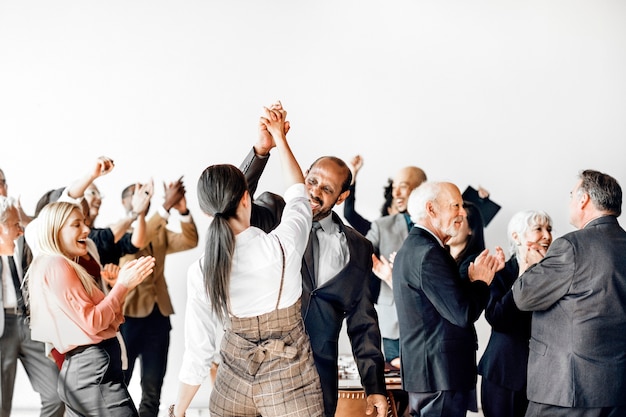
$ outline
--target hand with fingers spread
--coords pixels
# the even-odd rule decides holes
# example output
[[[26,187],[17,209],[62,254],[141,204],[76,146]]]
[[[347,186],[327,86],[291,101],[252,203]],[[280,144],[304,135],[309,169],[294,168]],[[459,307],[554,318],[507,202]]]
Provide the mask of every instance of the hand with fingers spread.
[[[154,188],[153,180],[151,179],[148,183],[142,184],[136,184],[133,193],[131,201],[132,212],[139,214],[137,215],[145,214],[149,206],[151,198],[153,194]]]
[[[145,256],[128,262],[120,269],[117,281],[117,285],[124,285],[129,291],[133,289],[142,282],[153,272],[155,264],[155,258],[151,256]]]

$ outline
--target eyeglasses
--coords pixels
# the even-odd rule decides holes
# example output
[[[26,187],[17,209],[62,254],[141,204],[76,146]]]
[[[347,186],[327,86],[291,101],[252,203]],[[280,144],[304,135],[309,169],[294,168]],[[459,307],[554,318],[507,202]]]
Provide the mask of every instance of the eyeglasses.
[[[0,179],[0,186],[6,186],[7,182],[6,184],[6,179]]]
[[[86,197],[88,195],[95,198],[103,199],[105,197],[99,191],[95,190],[87,190],[85,193]]]

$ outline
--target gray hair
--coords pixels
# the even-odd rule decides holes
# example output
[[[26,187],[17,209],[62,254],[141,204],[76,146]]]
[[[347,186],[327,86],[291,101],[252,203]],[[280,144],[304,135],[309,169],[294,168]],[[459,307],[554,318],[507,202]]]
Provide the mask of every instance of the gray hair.
[[[579,199],[583,193],[587,193],[596,209],[607,212],[617,217],[621,216],[622,196],[622,190],[617,180],[609,175],[593,170],[585,170],[579,173],[579,177],[581,184],[577,191]]]
[[[426,218],[427,214],[426,209],[426,204],[430,201],[435,201],[435,200],[441,189],[441,183],[435,182],[425,181],[412,191],[408,199],[407,206],[407,210],[409,213],[413,222],[417,223]]]
[[[545,211],[537,210],[525,210],[516,213],[513,215],[508,224],[507,230],[510,255],[519,255],[518,250],[519,246],[513,237],[513,233],[517,233],[520,237],[533,227],[540,224],[547,224],[552,227],[552,219]]]

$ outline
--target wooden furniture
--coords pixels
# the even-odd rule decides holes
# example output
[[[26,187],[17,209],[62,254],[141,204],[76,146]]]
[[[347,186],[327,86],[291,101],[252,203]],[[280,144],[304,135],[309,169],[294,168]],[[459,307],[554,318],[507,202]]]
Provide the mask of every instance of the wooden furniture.
[[[340,389],[338,395],[337,409],[334,417],[370,417],[373,415],[367,415],[365,411],[366,409],[366,398],[364,390],[361,388],[357,388],[353,389]],[[388,406],[387,417],[398,417],[395,404],[392,393],[389,391],[387,396]]]

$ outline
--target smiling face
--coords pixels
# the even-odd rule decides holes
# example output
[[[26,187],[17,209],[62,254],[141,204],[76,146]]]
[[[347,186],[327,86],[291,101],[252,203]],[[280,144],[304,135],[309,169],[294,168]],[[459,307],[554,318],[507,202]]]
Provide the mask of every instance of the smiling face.
[[[552,242],[552,226],[546,221],[536,221],[528,227],[521,237],[521,244],[525,246],[527,242],[533,242],[537,243],[542,246],[547,250]]]
[[[102,197],[97,187],[92,183],[87,189],[84,194],[85,199],[89,206],[89,210],[90,224],[94,223],[97,216],[98,216],[100,207],[102,202]]]
[[[466,215],[461,194],[458,188],[454,184],[448,183],[442,183],[440,191],[435,199],[431,204],[429,211],[431,218],[431,222],[435,229],[434,231],[441,240],[445,243],[452,237],[456,237],[463,226],[464,219]]]
[[[407,210],[407,204],[409,196],[413,190],[426,180],[426,175],[420,168],[414,167],[405,167],[399,171],[393,179],[392,188],[392,208],[399,212],[403,212]]]
[[[463,220],[461,225],[457,233],[454,237],[451,237],[447,243],[450,246],[456,245],[460,245],[465,246],[467,242],[468,242],[472,232],[467,219],[467,216],[463,216]]]
[[[72,210],[70,215],[62,226],[59,231],[59,240],[62,252],[69,258],[87,255],[87,245],[86,241],[90,230],[88,226],[85,224],[84,217],[80,210],[77,208]]]
[[[330,214],[334,206],[342,203],[348,195],[349,191],[342,192],[342,187],[346,181],[349,173],[349,168],[340,166],[337,162],[329,158],[322,158],[315,163],[309,170],[306,175],[305,182],[313,215],[313,220],[317,221],[326,217]]]

